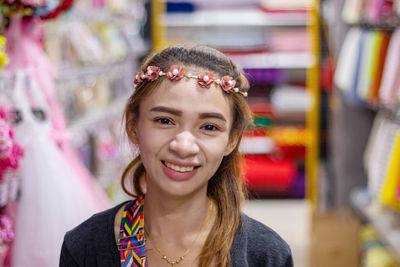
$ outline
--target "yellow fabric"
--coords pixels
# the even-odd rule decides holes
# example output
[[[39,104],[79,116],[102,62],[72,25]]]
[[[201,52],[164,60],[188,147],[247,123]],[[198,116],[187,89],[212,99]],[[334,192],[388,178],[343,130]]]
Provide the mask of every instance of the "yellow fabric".
[[[383,203],[388,205],[400,211],[400,201],[397,197],[397,192],[400,182],[400,130],[398,130],[395,138],[388,163],[386,174],[384,181],[384,185],[380,195],[380,198]]]
[[[0,71],[1,71],[3,66],[7,64],[8,64],[8,59],[5,53],[5,49],[6,39],[1,34],[0,37]]]

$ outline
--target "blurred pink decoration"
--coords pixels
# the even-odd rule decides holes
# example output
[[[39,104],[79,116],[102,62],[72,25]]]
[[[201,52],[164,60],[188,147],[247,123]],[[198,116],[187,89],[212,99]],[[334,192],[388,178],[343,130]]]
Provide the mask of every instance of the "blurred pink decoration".
[[[71,145],[69,139],[69,134],[66,128],[66,123],[61,106],[59,103],[55,93],[55,88],[54,79],[56,75],[55,68],[43,51],[41,42],[42,36],[42,21],[38,18],[30,20],[29,22],[22,22],[20,19],[12,18],[11,25],[5,33],[7,40],[7,54],[10,58],[10,62],[5,69],[11,72],[15,72],[18,70],[24,70],[39,86],[40,90],[43,94],[50,109],[50,115],[52,122],[51,138],[58,146],[71,167],[86,190],[88,195],[96,201],[99,211],[111,207],[111,202],[103,190],[83,164],[77,156],[75,150]]]
[[[18,163],[19,159],[24,153],[23,149],[16,143],[15,143],[11,126],[7,118],[7,109],[1,106],[0,111],[0,181],[2,180],[4,172],[9,168],[16,169],[18,168]]]
[[[4,243],[9,244],[14,240],[15,234],[14,236],[13,226],[13,222],[11,218],[9,216],[5,215],[0,215],[0,238]]]
[[[51,110],[53,130],[51,134],[56,143],[62,146],[68,136],[66,130],[65,122],[62,110],[56,98],[54,86],[54,79],[56,75],[55,69],[47,57],[42,48],[41,40],[42,36],[42,22],[38,19],[33,19],[27,22],[23,22],[17,18],[12,18],[10,26],[5,33],[7,40],[6,52],[10,59],[10,63],[4,69],[13,72],[20,70],[24,70],[30,74],[39,85]]]

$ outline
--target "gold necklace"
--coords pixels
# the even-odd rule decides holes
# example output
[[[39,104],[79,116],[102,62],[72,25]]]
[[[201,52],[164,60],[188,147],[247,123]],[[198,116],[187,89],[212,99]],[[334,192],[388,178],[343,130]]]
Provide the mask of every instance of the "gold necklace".
[[[208,201],[210,202],[210,204],[207,211],[207,215],[203,221],[201,226],[198,232],[197,233],[196,237],[193,241],[191,245],[189,247],[184,253],[184,254],[177,259],[175,260],[171,260],[171,258],[161,252],[161,250],[157,247],[155,243],[150,237],[150,236],[145,227],[145,234],[149,240],[151,240],[157,252],[159,253],[163,260],[167,262],[169,265],[173,266],[178,264],[189,254],[191,249],[193,245],[200,235],[205,225],[208,220],[212,206],[212,201]]]

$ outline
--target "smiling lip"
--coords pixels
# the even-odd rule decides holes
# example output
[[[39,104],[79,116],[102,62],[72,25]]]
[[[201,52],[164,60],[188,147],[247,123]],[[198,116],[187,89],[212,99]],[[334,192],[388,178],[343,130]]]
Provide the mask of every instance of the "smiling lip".
[[[196,172],[199,166],[200,165],[194,164],[185,164],[169,161],[162,161],[162,167],[164,172],[167,176],[173,180],[178,181],[184,181],[190,179]]]

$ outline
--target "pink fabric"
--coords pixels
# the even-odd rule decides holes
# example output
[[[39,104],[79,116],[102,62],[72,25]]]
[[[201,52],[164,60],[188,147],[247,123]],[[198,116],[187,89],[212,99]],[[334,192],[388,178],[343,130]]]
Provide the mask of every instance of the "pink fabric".
[[[268,34],[267,41],[268,45],[268,49],[273,52],[307,52],[309,49],[309,36],[305,30],[281,30],[279,31],[272,31]]]
[[[56,74],[55,69],[45,54],[41,46],[42,25],[39,19],[24,23],[17,19],[12,19],[10,28],[5,33],[7,40],[7,44],[6,51],[10,59],[10,63],[4,68],[12,73],[18,70],[25,70],[37,83],[46,100],[51,112],[52,126],[51,138],[61,149],[64,156],[74,171],[89,195],[97,201],[99,211],[111,207],[111,202],[103,190],[95,181],[90,173],[78,158],[68,139],[69,134],[66,128],[66,124],[61,107],[56,97],[55,91],[54,78]]]
[[[400,200],[400,185],[399,185],[397,193],[397,199]]]
[[[391,17],[393,8],[393,1],[385,0],[372,0],[369,2],[368,11],[368,20],[373,23],[378,23],[383,22],[389,18]]]

